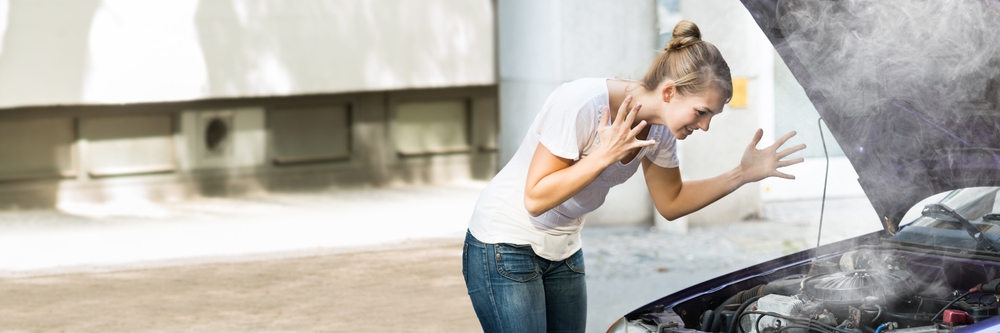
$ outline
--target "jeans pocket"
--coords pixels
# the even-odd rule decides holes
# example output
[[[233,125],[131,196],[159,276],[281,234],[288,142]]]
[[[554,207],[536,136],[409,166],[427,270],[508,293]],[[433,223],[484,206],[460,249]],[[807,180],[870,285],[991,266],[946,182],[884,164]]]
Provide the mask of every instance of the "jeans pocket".
[[[582,248],[568,258],[564,260],[569,269],[577,273],[585,274],[585,265],[584,260],[583,251]]]
[[[502,243],[495,245],[496,255],[495,254],[497,269],[499,274],[511,280],[518,282],[525,282],[540,276],[540,270],[536,260],[536,256],[529,245],[517,245]]]

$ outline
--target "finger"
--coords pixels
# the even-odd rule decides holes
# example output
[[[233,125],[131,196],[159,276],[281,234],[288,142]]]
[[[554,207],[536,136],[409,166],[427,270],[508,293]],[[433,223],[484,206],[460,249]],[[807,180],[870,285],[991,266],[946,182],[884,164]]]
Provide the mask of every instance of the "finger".
[[[777,167],[784,167],[796,164],[801,163],[805,160],[801,157],[796,159],[779,161],[777,165]]]
[[[781,159],[793,153],[797,152],[806,148],[806,144],[800,144],[786,149],[777,154],[777,159]]]
[[[631,103],[632,99],[633,99],[631,95],[627,95],[620,106],[619,111],[616,116],[615,123],[619,123],[623,120],[628,109],[628,105]]]
[[[641,104],[637,102],[634,107],[630,110],[626,116],[625,120],[625,124],[628,124],[630,127],[633,122],[635,117],[635,115],[641,106]]]
[[[656,140],[641,140],[635,139],[637,140],[632,140],[632,142],[630,145],[630,149],[635,148],[640,148],[648,146],[651,146],[656,144]]]
[[[609,114],[610,112],[608,107],[606,106],[601,106],[602,114],[600,115],[599,128],[604,128],[608,126],[608,122]]]
[[[629,133],[629,137],[634,137],[638,135],[646,125],[647,124],[645,120],[641,120]]]
[[[795,176],[781,172],[777,171],[775,172],[775,176],[786,179],[795,179]]]
[[[755,134],[751,142],[748,147],[748,149],[756,149],[757,144],[759,144],[760,140],[761,140],[763,135],[763,131],[762,129],[758,129],[755,133]]]
[[[636,145],[632,148],[638,148],[655,145],[656,144],[656,140],[636,140]]]
[[[789,139],[797,133],[794,131],[790,131],[777,140],[775,142],[772,146],[776,148],[781,146]]]

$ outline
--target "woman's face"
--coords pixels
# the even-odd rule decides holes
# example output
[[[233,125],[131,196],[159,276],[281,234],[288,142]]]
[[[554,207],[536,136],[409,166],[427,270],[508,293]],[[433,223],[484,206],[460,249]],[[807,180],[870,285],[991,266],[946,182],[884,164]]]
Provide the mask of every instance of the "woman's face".
[[[675,93],[666,101],[665,109],[663,113],[665,124],[678,140],[683,140],[694,133],[694,131],[699,129],[708,132],[710,123],[713,117],[721,113],[723,109],[724,101],[722,93],[715,89],[707,89],[699,94],[684,95]]]

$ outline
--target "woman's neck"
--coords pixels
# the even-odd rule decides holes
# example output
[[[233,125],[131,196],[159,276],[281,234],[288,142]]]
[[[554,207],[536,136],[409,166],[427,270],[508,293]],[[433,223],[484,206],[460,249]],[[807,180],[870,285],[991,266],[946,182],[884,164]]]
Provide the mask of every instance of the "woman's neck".
[[[639,114],[634,120],[633,125],[644,119],[642,115],[649,114],[649,108],[654,108],[658,105],[653,98],[656,98],[642,84],[637,81],[620,79],[609,79],[607,82],[609,94],[609,107],[611,112],[610,119],[614,119],[620,109],[625,97],[629,95],[633,96],[632,103],[624,110],[630,110],[636,103],[640,103],[642,107]]]

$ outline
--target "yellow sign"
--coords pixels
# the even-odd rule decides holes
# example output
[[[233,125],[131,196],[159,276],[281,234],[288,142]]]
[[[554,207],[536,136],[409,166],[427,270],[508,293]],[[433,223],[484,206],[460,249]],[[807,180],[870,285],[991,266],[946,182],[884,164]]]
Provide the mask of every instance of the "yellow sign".
[[[744,77],[738,77],[732,79],[733,89],[733,94],[729,104],[730,107],[738,107],[742,108],[747,106],[747,89],[748,79]]]

